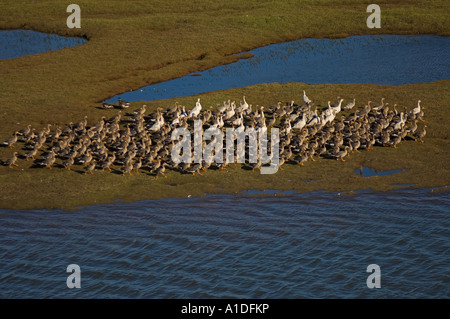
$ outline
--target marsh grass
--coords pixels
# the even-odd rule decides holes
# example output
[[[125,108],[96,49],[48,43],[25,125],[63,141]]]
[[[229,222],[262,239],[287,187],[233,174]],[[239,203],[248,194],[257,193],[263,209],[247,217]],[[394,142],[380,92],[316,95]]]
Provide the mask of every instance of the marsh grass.
[[[49,123],[62,125],[80,120],[87,115],[91,124],[108,112],[97,108],[101,101],[116,94],[234,61],[240,57],[231,54],[250,50],[259,46],[307,37],[340,37],[363,34],[450,34],[450,4],[447,0],[428,2],[407,0],[378,2],[382,9],[382,29],[367,29],[366,1],[284,1],[131,1],[77,1],[81,8],[82,29],[66,28],[66,3],[54,0],[42,2],[18,1],[4,1],[0,2],[0,29],[22,28],[65,35],[86,37],[89,41],[80,46],[35,55],[0,61],[0,140],[5,140],[15,131],[30,124],[39,129]],[[118,198],[129,201],[152,198],[201,195],[207,192],[240,192],[246,189],[292,189],[303,191],[320,189],[341,191],[362,188],[389,190],[392,184],[411,183],[421,187],[446,185],[450,179],[446,163],[449,159],[448,124],[449,80],[430,83],[400,86],[350,85],[263,84],[244,88],[213,92],[201,95],[203,105],[215,105],[229,99],[240,100],[244,94],[255,105],[270,105],[280,101],[299,100],[301,90],[306,89],[323,105],[339,96],[349,99],[354,97],[360,102],[385,97],[387,101],[411,108],[420,97],[427,109],[425,115],[430,129],[424,143],[402,142],[398,149],[380,148],[352,156],[345,164],[323,159],[300,168],[289,165],[275,175],[265,176],[236,167],[225,171],[209,171],[203,176],[193,176],[170,172],[167,179],[156,179],[145,174],[123,177],[119,175],[100,172],[87,176],[61,169],[35,169],[22,159],[19,168],[0,167],[1,208],[74,207],[80,205],[109,202]],[[408,172],[363,179],[352,171],[362,165],[380,169],[408,168]],[[197,96],[145,103],[150,106],[170,106],[175,100],[192,107]],[[10,156],[11,150],[0,147],[0,160]],[[138,108],[143,103],[133,103],[132,107]]]

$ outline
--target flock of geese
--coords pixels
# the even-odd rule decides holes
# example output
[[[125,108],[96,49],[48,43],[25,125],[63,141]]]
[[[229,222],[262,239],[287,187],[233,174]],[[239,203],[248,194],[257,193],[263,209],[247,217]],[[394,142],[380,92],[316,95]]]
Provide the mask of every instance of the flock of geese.
[[[248,104],[245,95],[239,103],[229,100],[219,104],[215,110],[211,107],[204,109],[198,99],[195,106],[190,110],[177,103],[167,109],[159,108],[154,113],[146,114],[146,105],[132,112],[124,114],[130,103],[120,99],[118,104],[103,103],[104,109],[120,109],[116,115],[108,119],[104,116],[94,124],[90,125],[86,116],[80,122],[53,128],[50,124],[40,131],[30,126],[14,133],[13,137],[3,142],[3,146],[13,148],[21,142],[23,153],[16,152],[1,164],[9,167],[18,166],[18,158],[34,161],[33,165],[37,167],[60,167],[70,170],[76,165],[85,168],[80,172],[93,174],[96,169],[112,171],[126,175],[143,169],[155,176],[164,176],[167,169],[193,174],[210,169],[226,169],[227,163],[213,163],[204,160],[200,163],[174,163],[170,155],[175,142],[171,138],[173,128],[183,127],[193,131],[193,120],[201,120],[204,128],[215,127],[222,129],[232,127],[239,131],[248,128],[280,128],[279,167],[286,163],[303,166],[307,161],[320,157],[345,161],[345,157],[351,153],[371,149],[374,145],[396,147],[404,139],[422,140],[426,133],[426,125],[422,125],[424,113],[419,100],[416,106],[409,110],[398,111],[395,103],[392,109],[383,97],[378,105],[370,101],[362,109],[355,108],[356,103],[355,99],[344,105],[340,96],[334,104],[329,101],[327,107],[314,107],[314,103],[303,90],[302,102],[297,104],[293,101],[286,103],[280,102],[268,108]],[[249,169],[260,169],[263,164],[258,157],[257,163],[246,163],[243,167]],[[350,113],[347,117],[342,113]]]

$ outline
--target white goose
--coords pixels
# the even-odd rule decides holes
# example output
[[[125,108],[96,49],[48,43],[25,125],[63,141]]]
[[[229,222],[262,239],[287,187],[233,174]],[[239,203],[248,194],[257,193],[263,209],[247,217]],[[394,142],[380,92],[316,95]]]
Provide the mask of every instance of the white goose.
[[[341,98],[338,100],[338,104],[333,106],[332,107],[334,115],[338,114],[341,110],[341,106],[343,101],[345,100]]]
[[[196,103],[196,106],[192,109],[189,115],[189,117],[197,117],[200,113],[202,109],[202,106],[200,102],[200,98],[199,97]]]
[[[227,110],[225,114],[225,120],[227,120],[231,118],[235,115],[235,103],[234,100],[231,104],[231,105],[230,109]]]
[[[344,107],[344,110],[349,110],[353,108],[356,104],[356,101],[354,97],[353,102],[351,102],[347,103]]]
[[[305,90],[303,90],[303,102],[308,105],[312,102],[306,95]]]
[[[244,111],[248,109],[249,108],[249,104],[246,101],[246,99],[244,95],[243,98],[243,104],[241,101],[240,104],[239,111],[243,112]]]
[[[155,123],[149,128],[150,131],[155,132],[159,131],[164,124],[165,124],[164,118],[161,113],[157,118]]]
[[[421,109],[421,104],[420,106],[421,100],[418,100],[417,105],[417,106],[410,111],[411,112],[409,113],[414,115],[420,113]]]
[[[296,122],[294,124],[292,127],[293,129],[297,129],[302,130],[305,126],[307,121],[306,118],[306,113],[303,113],[302,118]]]

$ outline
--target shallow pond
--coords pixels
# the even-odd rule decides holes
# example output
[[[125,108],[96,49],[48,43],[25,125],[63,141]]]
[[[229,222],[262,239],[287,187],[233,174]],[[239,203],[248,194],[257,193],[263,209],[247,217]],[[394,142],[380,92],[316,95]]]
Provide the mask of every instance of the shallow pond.
[[[51,51],[80,45],[86,42],[87,40],[83,38],[71,37],[65,37],[55,34],[44,33],[31,30],[0,30],[0,59],[7,59]]]
[[[174,80],[148,86],[112,97],[108,102],[117,102],[119,96],[126,101],[132,101],[166,99],[178,96],[189,96],[210,91],[221,90],[263,83],[277,82],[284,83],[293,81],[311,84],[328,83],[367,83],[395,85],[428,82],[450,78],[450,61],[448,53],[450,49],[450,38],[430,35],[411,36],[403,35],[380,35],[376,36],[353,36],[341,39],[305,39],[262,47],[251,51],[255,57],[193,74],[197,76],[188,75]]]

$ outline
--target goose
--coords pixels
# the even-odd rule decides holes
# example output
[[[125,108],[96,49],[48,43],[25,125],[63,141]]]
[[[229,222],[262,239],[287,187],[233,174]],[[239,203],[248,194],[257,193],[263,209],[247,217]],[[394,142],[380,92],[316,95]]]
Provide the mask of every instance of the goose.
[[[208,123],[212,115],[212,111],[210,110],[206,110],[202,115],[202,124],[204,125]]]
[[[197,174],[202,175],[200,172],[200,170],[202,167],[202,163],[197,163],[185,169],[184,171],[188,173],[192,173],[192,175],[195,175],[195,173],[199,173]]]
[[[401,142],[402,138],[401,135],[392,135],[390,139],[390,143],[389,144],[395,148],[397,148],[397,145]]]
[[[41,165],[46,167],[50,169],[52,169],[52,165],[53,165],[56,159],[55,155],[52,151],[49,156],[44,159],[41,163]]]
[[[343,159],[348,153],[349,148],[350,148],[349,146],[345,146],[343,150],[340,151],[334,155],[336,157],[336,161],[337,160],[341,159],[344,163],[346,161]]]
[[[373,106],[372,109],[374,111],[378,111],[384,107],[384,102],[385,98],[384,97],[381,99],[381,103]]]
[[[200,102],[200,98],[199,97],[196,103],[196,106],[190,111],[189,116],[189,117],[193,117],[197,118],[200,113],[202,109],[202,106]]]
[[[221,114],[225,112],[231,105],[231,101],[229,99],[228,102],[224,101],[223,104],[224,105],[219,105],[217,108],[218,112]]]
[[[163,175],[166,179],[168,177],[164,174],[166,169],[167,164],[165,161],[159,168],[155,170],[155,176],[157,179],[159,175]]]
[[[170,116],[174,114],[175,114],[180,111],[179,108],[178,102],[175,102],[175,104],[173,106],[166,109],[166,114]]]
[[[156,122],[148,129],[152,132],[158,132],[162,127],[165,123],[164,118],[161,114],[157,119]]]
[[[71,167],[74,163],[74,158],[70,157],[62,163],[63,168],[70,171],[71,169]]]
[[[306,126],[313,126],[317,124],[320,124],[320,118],[317,113],[317,107],[314,112],[314,114],[310,120],[308,121],[307,122]]]
[[[276,112],[274,113],[278,115],[276,116],[281,119],[282,118],[287,114],[287,111],[285,107],[283,106],[281,106],[281,102],[278,102],[279,107],[278,108]]]
[[[142,162],[140,158],[133,164],[133,170],[138,174],[139,174],[139,170],[142,166]]]
[[[410,126],[405,129],[406,132],[409,133],[414,134],[418,127],[417,122],[417,120],[415,120]]]
[[[111,170],[110,166],[115,162],[115,157],[116,159],[114,152],[112,155],[108,157],[106,161],[102,162],[102,164],[100,166],[102,169],[103,172],[105,169],[108,169],[110,172]]]
[[[218,119],[218,128],[222,128],[225,124],[224,123],[223,115],[220,115]]]
[[[272,118],[269,119],[267,123],[267,126],[272,128],[274,125],[276,121],[277,115],[276,113],[273,113]]]
[[[18,138],[18,136],[16,136],[20,133],[16,131],[17,132],[15,132],[13,137],[3,142],[2,144],[11,148],[13,148],[15,143],[17,142]]]
[[[423,139],[426,134],[426,131],[427,125],[424,125],[422,129],[418,131],[413,135],[416,141],[419,140],[423,143]]]
[[[347,103],[344,107],[344,110],[351,110],[356,104],[356,100],[354,97],[353,102],[351,102]]]
[[[302,165],[300,166],[304,166],[304,163],[307,162],[310,157],[309,156],[307,153],[302,153],[304,154],[298,154],[298,155],[294,157],[293,161],[296,163]]]
[[[106,109],[111,109],[115,106],[114,105],[109,103],[103,102],[102,105],[103,108]]]
[[[332,108],[334,115],[335,115],[341,111],[341,108],[342,102],[345,100],[341,98],[338,98],[338,102],[337,104],[332,106]]]
[[[293,129],[297,129],[302,130],[306,125],[307,120],[306,119],[306,113],[303,113],[302,116],[302,118],[296,122],[294,124],[292,127]]]
[[[368,104],[366,105],[365,106],[363,110],[362,110],[358,113],[358,117],[363,117],[367,116],[370,112],[371,111],[371,107],[370,103],[372,103],[372,101],[368,101]]]
[[[420,106],[421,100],[418,100],[417,105],[417,106],[410,111],[410,115],[411,114],[415,115],[421,112],[421,104]]]
[[[130,107],[130,102],[127,102],[123,100],[119,97],[118,99],[119,107],[123,109],[125,109],[129,107]]]
[[[18,133],[18,135],[23,136],[28,136],[30,134],[31,130],[31,125],[29,125],[24,129],[20,130]]]
[[[132,176],[131,171],[133,170],[133,166],[132,162],[130,162],[120,169],[121,173],[122,171],[122,176],[126,176],[124,175],[128,173],[131,177]]]
[[[240,126],[243,122],[243,114],[241,113],[236,119],[232,121],[233,126]]]
[[[227,120],[231,118],[235,115],[235,106],[234,102],[232,102],[231,107],[231,108],[226,111],[225,114],[224,120]]]
[[[282,128],[281,133],[289,134],[291,132],[292,128],[291,124],[289,119],[288,118]],[[264,129],[265,127],[265,121],[264,123]]]
[[[37,155],[38,150],[39,149],[35,148],[34,149],[27,153],[25,155],[26,160],[28,161],[30,157],[34,160],[35,160],[35,156]]]
[[[261,169],[261,165],[262,165],[260,158],[259,157],[256,163],[250,163],[249,165],[251,169],[252,167],[252,171],[254,171],[256,169]]]
[[[357,149],[361,146],[361,143],[359,137],[356,138],[350,142],[352,147],[352,150],[358,152],[356,153],[360,153],[361,152]]]
[[[142,105],[142,107],[134,111],[133,114],[139,115],[143,115],[146,111],[146,109],[147,105],[143,104],[145,105]]]
[[[151,164],[151,163],[146,166],[150,168],[150,172],[153,173],[153,171],[157,170],[161,165],[161,159],[159,156],[156,161],[152,161],[155,163],[153,164]]]
[[[11,168],[13,167],[11,166],[20,166],[16,163],[18,158],[18,156],[17,158],[18,152],[14,152],[11,158],[10,158],[4,162],[3,161],[3,165],[8,166]]]
[[[249,108],[249,104],[247,103],[246,98],[247,97],[243,96],[243,103],[241,100],[240,105],[236,110],[236,111],[243,112],[244,112]]]
[[[278,161],[278,164],[277,165],[280,170],[285,170],[282,167],[282,165],[284,165],[287,159],[288,158],[286,158],[283,156],[281,156]]]
[[[298,111],[294,112],[292,112],[289,114],[289,118],[291,122],[292,123],[293,123],[298,119],[302,112]]]
[[[93,174],[94,169],[95,171],[96,164],[96,160],[93,160],[89,165],[84,168],[85,170],[84,174],[86,175],[88,173]]]
[[[312,102],[306,95],[305,90],[303,90],[303,99],[302,99],[304,103],[308,105]]]
[[[393,126],[394,130],[399,130],[403,128],[405,124],[406,119],[404,117],[404,113],[402,112],[401,111],[399,120],[396,121]]]

